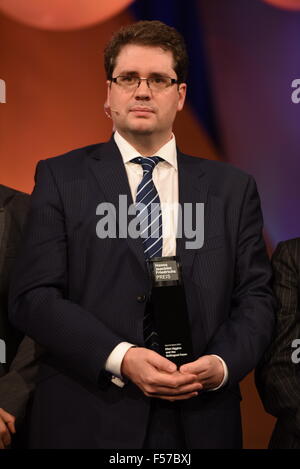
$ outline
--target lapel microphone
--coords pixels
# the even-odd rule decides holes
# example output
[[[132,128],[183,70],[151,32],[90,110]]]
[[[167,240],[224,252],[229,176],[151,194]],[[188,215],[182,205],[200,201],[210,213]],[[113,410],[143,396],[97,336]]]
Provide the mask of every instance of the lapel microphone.
[[[118,110],[110,108],[105,108],[104,111],[105,109],[105,113],[107,117],[111,119],[111,112],[115,112],[118,116],[120,113]]]

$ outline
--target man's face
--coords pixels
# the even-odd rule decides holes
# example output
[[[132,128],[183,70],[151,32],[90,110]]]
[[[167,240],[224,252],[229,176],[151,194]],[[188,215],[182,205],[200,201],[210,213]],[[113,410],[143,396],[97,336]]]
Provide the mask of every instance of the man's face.
[[[167,140],[171,135],[173,123],[177,112],[183,108],[186,92],[186,84],[174,84],[166,88],[159,91],[152,91],[148,86],[146,81],[142,80],[139,86],[129,90],[123,88],[117,84],[112,82],[108,82],[108,92],[106,104],[111,113],[115,128],[123,135],[158,135],[165,136]],[[173,54],[169,51],[165,51],[159,47],[132,45],[130,44],[123,47],[117,57],[116,64],[113,74],[113,78],[122,75],[135,75],[143,78],[147,78],[158,75],[162,75],[178,79],[173,67]]]

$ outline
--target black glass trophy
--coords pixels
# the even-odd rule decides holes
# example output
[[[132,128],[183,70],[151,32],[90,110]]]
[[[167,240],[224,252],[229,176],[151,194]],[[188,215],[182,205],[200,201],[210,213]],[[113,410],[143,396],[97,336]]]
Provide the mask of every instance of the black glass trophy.
[[[147,307],[152,315],[154,327],[158,335],[160,353],[178,366],[193,361],[193,354],[191,334],[185,292],[182,279],[181,266],[179,259],[176,255],[172,257],[158,257],[147,260],[148,267],[152,283],[152,288]]]

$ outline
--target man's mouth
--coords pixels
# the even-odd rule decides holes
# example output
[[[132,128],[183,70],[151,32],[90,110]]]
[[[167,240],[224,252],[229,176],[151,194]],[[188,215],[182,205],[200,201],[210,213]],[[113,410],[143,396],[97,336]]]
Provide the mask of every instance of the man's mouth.
[[[145,113],[154,113],[154,110],[152,108],[137,106],[136,106],[132,108],[131,107],[130,112]]]

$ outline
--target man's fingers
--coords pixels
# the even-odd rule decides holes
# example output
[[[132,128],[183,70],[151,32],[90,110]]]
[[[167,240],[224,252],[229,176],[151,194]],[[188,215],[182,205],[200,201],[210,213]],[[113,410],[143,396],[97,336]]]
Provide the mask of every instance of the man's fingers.
[[[145,393],[151,394],[152,393],[166,395],[175,395],[189,393],[200,389],[199,381],[196,375],[188,374],[183,374],[178,371],[175,364],[151,350],[144,348],[135,347],[128,350],[124,356],[121,369],[122,374],[132,381]]]
[[[6,425],[2,419],[0,419],[0,440],[3,447],[1,447],[1,449],[4,449],[4,447],[10,445],[11,443],[11,438],[10,433]]]
[[[15,424],[15,420],[16,420],[14,416],[7,412],[2,408],[0,408],[0,420],[2,420],[8,427],[11,433],[16,433]]]
[[[10,431],[15,434],[15,417],[4,410],[4,409],[0,408],[0,444],[1,442],[0,448],[3,449],[11,444],[11,436]]]
[[[16,417],[6,411],[2,408],[0,408],[0,419],[1,419],[6,423],[12,422],[14,423],[16,419],[14,418]]]
[[[159,370],[168,373],[172,373],[176,371],[177,370],[177,366],[175,364],[159,354],[153,351],[149,351],[148,362],[153,366]]]
[[[168,401],[173,402],[181,400],[186,400],[196,396],[199,394],[196,392],[192,392],[194,393],[188,393],[175,396],[163,395],[154,395],[146,393],[145,394],[146,396],[154,398],[158,398],[163,400],[167,400]]]
[[[134,381],[143,381],[143,377],[146,375],[153,374],[153,371],[159,371],[166,374],[170,374],[174,373],[177,369],[176,365],[170,361],[153,351],[142,347],[131,347],[126,353],[123,358],[121,366],[121,371],[122,375]]]
[[[15,418],[12,414],[11,414],[6,411],[2,408],[0,408],[0,418],[6,422],[8,422],[13,420],[14,422]]]
[[[154,396],[155,395],[165,395],[176,396],[181,394],[185,394],[199,391],[203,389],[203,385],[199,383],[192,383],[192,384],[181,386],[175,388],[162,386],[145,386],[145,392]]]
[[[200,389],[198,380],[196,375],[187,373],[185,374],[179,373],[175,364],[153,351],[148,350],[147,361],[152,368],[152,372],[146,374],[144,382],[144,390],[161,394],[176,394],[194,391]],[[182,391],[178,390],[181,387],[190,385],[192,384],[197,386],[186,388]]]
[[[200,384],[196,376],[197,375],[183,374],[176,372],[171,374],[162,372],[154,369],[152,373],[148,375],[145,379],[145,386],[149,386],[154,388],[159,387],[166,387],[172,389],[177,389],[183,386],[194,384]]]
[[[179,370],[182,373],[194,373],[198,375],[205,373],[215,373],[219,369],[223,370],[223,365],[221,361],[217,356],[209,355],[205,355],[192,362],[182,365]]]
[[[192,362],[182,365],[179,370],[182,373],[192,373],[199,374],[203,372],[206,372],[210,367],[210,363],[209,358],[208,356],[204,356]]]
[[[3,435],[2,439],[5,446],[6,447],[10,445],[11,443],[11,437],[9,432],[8,432],[6,433],[4,434],[6,435]]]
[[[12,420],[11,422],[8,422],[7,425],[11,433],[14,434],[16,433],[15,424]]]

